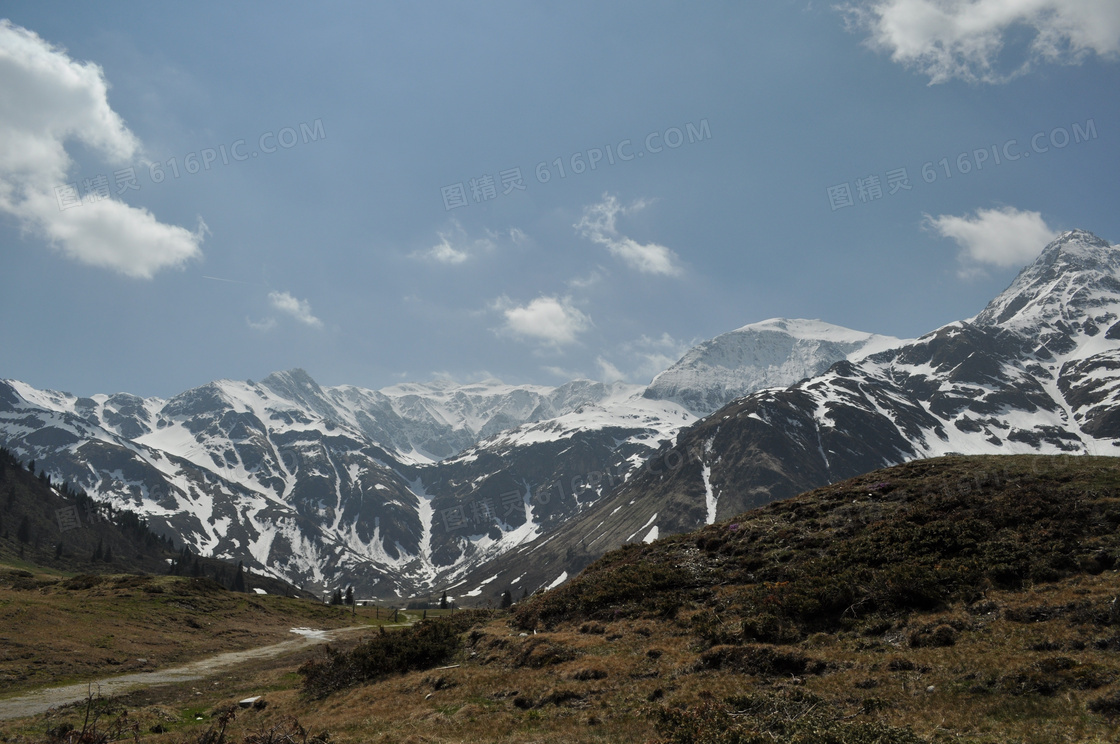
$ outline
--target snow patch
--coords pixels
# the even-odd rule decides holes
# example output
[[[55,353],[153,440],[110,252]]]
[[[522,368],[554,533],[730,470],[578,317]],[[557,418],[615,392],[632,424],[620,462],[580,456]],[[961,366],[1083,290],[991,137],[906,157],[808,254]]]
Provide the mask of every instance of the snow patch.
[[[568,579],[568,573],[565,571],[544,589],[547,591],[553,589],[557,587],[563,583]]]

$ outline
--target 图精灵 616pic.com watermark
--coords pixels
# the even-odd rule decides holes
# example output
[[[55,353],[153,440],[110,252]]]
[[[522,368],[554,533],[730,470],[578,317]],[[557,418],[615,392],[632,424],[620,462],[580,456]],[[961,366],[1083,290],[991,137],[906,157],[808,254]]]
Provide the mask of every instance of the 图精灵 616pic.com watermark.
[[[108,175],[102,174],[54,187],[59,211],[122,196],[129,191],[139,191],[144,173],[152,184],[159,184],[168,179],[178,179],[185,174],[190,175],[254,158],[325,139],[325,130],[321,118],[309,123],[303,122],[294,127],[290,126],[264,132],[254,139],[257,149],[251,149],[249,141],[243,138],[235,140],[228,145],[223,144],[190,152],[181,158],[177,156],[113,171],[111,184]]]
[[[1076,122],[1069,126],[1058,126],[1046,131],[1040,131],[1021,141],[1015,137],[1006,141],[965,151],[925,162],[913,172],[920,174],[921,181],[928,184],[962,175],[973,173],[1055,150],[1061,150],[1072,144],[1078,144],[1098,138],[1096,123],[1091,117],[1083,124]],[[911,171],[904,167],[884,172],[885,182],[877,172],[855,179],[853,189],[851,181],[827,187],[826,192],[829,205],[832,211],[854,206],[858,203],[867,204],[902,191],[910,191],[917,182],[918,175],[911,181]]]
[[[675,126],[651,132],[636,142],[628,138],[609,144],[593,147],[564,156],[538,162],[527,177],[520,166],[511,167],[497,172],[497,180],[490,172],[440,188],[445,211],[469,206],[473,203],[482,203],[513,192],[526,190],[526,179],[533,178],[541,184],[591,172],[644,157],[647,153],[656,154],[712,138],[709,122],[705,117],[697,124],[689,122],[682,127]]]

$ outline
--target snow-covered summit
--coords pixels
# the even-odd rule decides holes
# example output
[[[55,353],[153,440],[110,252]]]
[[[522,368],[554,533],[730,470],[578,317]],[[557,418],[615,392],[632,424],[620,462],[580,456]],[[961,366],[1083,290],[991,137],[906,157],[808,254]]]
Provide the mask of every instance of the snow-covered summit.
[[[706,415],[735,399],[764,388],[788,386],[802,379],[820,374],[837,361],[858,359],[901,343],[900,339],[850,329],[817,320],[772,318],[722,334],[691,349],[675,364],[657,376],[647,389],[644,397],[677,402],[698,416]]]
[[[1120,246],[1115,246],[1087,231],[1073,230],[1064,233],[1045,247],[1037,259],[1022,270],[1007,289],[990,302],[973,320],[977,324],[1045,334],[1049,331],[1069,332],[1073,321],[1090,336],[1096,335],[1096,326],[1115,322],[1120,305]]]

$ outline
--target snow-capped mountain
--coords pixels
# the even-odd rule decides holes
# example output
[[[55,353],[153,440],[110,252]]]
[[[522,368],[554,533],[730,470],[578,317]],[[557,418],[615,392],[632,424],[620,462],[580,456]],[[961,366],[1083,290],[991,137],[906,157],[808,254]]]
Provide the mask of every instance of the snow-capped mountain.
[[[676,401],[698,416],[707,415],[733,400],[758,390],[771,387],[785,387],[793,382],[820,374],[836,362],[846,359],[852,361],[900,343],[897,338],[856,331],[816,320],[785,319],[775,318],[746,326],[718,336],[691,349],[676,363],[655,377],[644,395],[651,399]]]
[[[495,381],[458,386],[441,383],[396,386],[380,392],[346,386],[323,388],[299,369],[254,382],[218,381],[165,400],[120,394],[87,398],[36,389],[17,381],[0,382],[0,418],[5,446],[91,493],[146,515],[154,530],[169,533],[201,553],[244,560],[253,568],[321,588],[351,581],[369,593],[412,593],[455,565],[476,562],[495,552],[488,535],[505,545],[535,534],[540,522],[553,523],[564,518],[564,502],[536,509],[519,495],[516,509],[497,514],[493,498],[511,493],[509,477],[500,493],[487,493],[480,482],[464,490],[454,479],[431,473],[431,463],[508,426],[579,412],[607,401],[617,408],[641,390],[584,381],[553,388],[505,385]],[[644,440],[651,425],[667,438],[691,418],[671,404],[662,404],[675,423],[667,427],[653,410],[645,420],[633,419],[612,434]],[[448,500],[466,496],[466,505]]]
[[[951,454],[1120,454],[1120,249],[1082,230],[1062,234],[978,315],[856,360],[841,360],[820,375],[785,388],[769,388],[738,399],[681,432],[675,442],[655,454],[630,480],[551,536],[511,551],[482,572],[465,577],[467,588],[484,579],[500,589],[519,581],[533,588],[561,580],[606,551],[627,543],[685,531],[803,491],[908,460]]]
[[[353,582],[363,594],[402,596],[447,585],[521,545],[549,535],[592,507],[698,416],[687,407],[638,385],[576,381],[552,388],[498,382],[402,384],[376,391],[352,386],[322,387],[300,369],[253,381],[218,380],[165,400],[122,394],[82,397],[36,389],[20,381],[0,381],[0,442],[22,457],[99,497],[144,514],[153,527],[205,554],[245,561],[249,567],[318,590]],[[812,321],[774,321],[764,323],[766,369],[743,383],[711,353],[688,355],[701,361],[690,369],[689,390],[711,405],[721,405],[761,384],[789,384],[828,363],[841,345],[847,355],[876,337]],[[745,353],[725,355],[741,367]]]
[[[1072,231],[1055,241],[979,314],[908,342],[844,329],[817,321],[775,319],[747,326],[699,345],[647,387],[579,381],[553,388],[487,382],[404,384],[376,391],[350,386],[322,387],[300,370],[278,373],[258,382],[217,381],[166,400],[121,394],[80,398],[11,381],[0,382],[0,443],[92,494],[145,514],[152,526],[206,554],[246,561],[250,568],[319,590],[353,582],[363,594],[398,597],[447,586],[461,596],[488,597],[508,588],[534,590],[561,580],[612,547],[694,527],[806,489],[905,460],[947,453],[1116,452],[1120,430],[1120,264],[1116,248],[1084,231]]]

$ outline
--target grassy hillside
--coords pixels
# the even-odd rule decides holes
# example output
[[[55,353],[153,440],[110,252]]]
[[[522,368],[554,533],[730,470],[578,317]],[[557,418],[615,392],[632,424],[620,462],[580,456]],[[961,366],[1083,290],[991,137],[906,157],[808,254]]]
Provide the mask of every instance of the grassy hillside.
[[[267,708],[239,712],[226,731],[227,741],[265,741],[281,732],[329,732],[331,742],[644,742],[852,744],[1114,742],[1120,705],[1120,460],[1111,458],[948,457],[882,470],[761,508],[703,530],[609,553],[564,586],[519,603],[510,614],[460,615],[319,654],[298,668],[276,669],[197,691],[175,690],[123,700],[132,721],[155,722],[162,711],[202,707],[216,715],[243,696],[267,689]],[[195,725],[143,736],[145,742],[203,741],[218,719],[207,716]],[[18,739],[81,715],[65,710],[49,720],[0,726],[0,736]]]
[[[228,591],[208,579],[162,576],[116,575],[80,575],[69,578],[0,566],[0,697],[33,688],[136,671],[148,671],[222,652],[261,646],[293,638],[290,628],[304,626],[328,629],[363,624],[365,617],[353,618],[349,610],[304,599],[240,594]]]
[[[731,617],[750,623],[745,632],[765,641],[802,637],[814,631],[861,630],[916,611],[933,611],[956,602],[973,603],[993,589],[1017,589],[1082,574],[1095,575],[1120,564],[1120,460],[1109,458],[1043,458],[1027,457],[951,457],[913,463],[883,470],[750,511],[727,522],[646,545],[629,545],[604,557],[564,586],[520,608],[516,618],[523,628],[549,627],[564,621],[629,617],[672,617],[685,606],[709,609],[723,626]]]

